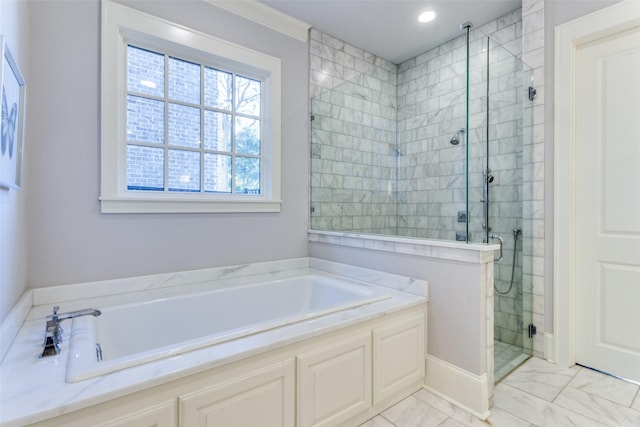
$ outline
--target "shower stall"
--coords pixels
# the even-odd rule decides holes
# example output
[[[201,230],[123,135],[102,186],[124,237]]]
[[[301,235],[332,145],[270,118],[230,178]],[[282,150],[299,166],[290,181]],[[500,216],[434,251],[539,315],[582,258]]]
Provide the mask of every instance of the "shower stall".
[[[311,229],[316,230],[457,241],[461,245],[468,243],[499,243],[501,248],[494,265],[494,288],[495,380],[499,380],[531,354],[531,285],[522,254],[530,254],[533,231],[529,227],[532,173],[532,106],[530,100],[535,95],[531,70],[516,56],[483,32],[466,26],[458,37],[400,64],[393,64],[353,47],[356,59],[331,57],[320,50],[311,52],[311,69],[331,71],[312,73],[311,98]]]

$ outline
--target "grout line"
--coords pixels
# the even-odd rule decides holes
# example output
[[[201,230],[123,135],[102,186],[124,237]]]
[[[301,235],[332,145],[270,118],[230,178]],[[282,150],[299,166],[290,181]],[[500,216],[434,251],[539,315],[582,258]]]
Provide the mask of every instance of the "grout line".
[[[635,407],[634,409],[633,405],[636,399],[640,400],[640,387],[639,387],[634,397],[631,401],[630,409],[631,407],[631,409],[640,411],[640,404],[637,410]]]
[[[553,399],[552,404],[557,407],[573,413],[577,414],[594,421],[594,422],[601,423],[601,421],[590,416],[559,404],[555,403],[555,401],[559,395],[569,386],[570,380],[562,389],[560,393]],[[604,398],[579,389],[574,387],[570,387],[576,390],[585,393],[591,397],[596,397],[605,400],[609,400]],[[579,365],[575,365],[580,367],[576,373],[573,378],[575,378],[582,369],[587,369]],[[625,407],[625,406],[617,404],[618,403],[612,402],[616,405],[620,407]]]
[[[393,426],[396,427],[403,427],[397,425],[393,422],[386,418],[382,413],[378,415]],[[396,404],[397,406],[397,403]]]
[[[555,404],[555,401],[569,385],[577,376],[582,368],[583,367],[578,367],[580,368],[576,370],[576,372],[568,382],[564,385],[550,402],[554,404]],[[559,406],[561,405],[556,405]]]
[[[534,396],[530,393],[526,392],[508,384],[502,384],[500,385],[504,388],[511,388],[518,391],[534,397],[536,398],[544,401],[544,399],[541,399],[536,396]],[[498,408],[512,416],[522,419],[523,418],[520,418],[519,414],[512,412],[511,408],[502,407],[498,406]],[[533,425],[533,424],[530,420],[526,419],[523,420],[531,425]],[[494,405],[495,407],[495,402]]]

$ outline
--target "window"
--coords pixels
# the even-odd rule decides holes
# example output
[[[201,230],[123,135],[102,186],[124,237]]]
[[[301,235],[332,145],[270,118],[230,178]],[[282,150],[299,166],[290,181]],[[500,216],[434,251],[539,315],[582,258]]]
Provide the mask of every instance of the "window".
[[[169,191],[248,194],[260,194],[261,134],[261,81],[128,44],[127,49],[127,129],[126,182],[128,191]]]
[[[280,208],[280,60],[258,52],[168,22],[106,0],[103,4],[103,20],[101,174],[101,212],[277,212]]]

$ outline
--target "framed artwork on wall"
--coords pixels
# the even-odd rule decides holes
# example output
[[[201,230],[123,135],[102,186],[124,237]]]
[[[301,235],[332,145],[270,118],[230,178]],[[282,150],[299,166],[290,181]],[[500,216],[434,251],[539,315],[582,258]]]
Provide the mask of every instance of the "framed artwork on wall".
[[[0,36],[0,50],[2,59],[0,73],[2,103],[0,153],[0,188],[15,188],[20,189],[22,185],[22,178],[24,139],[25,101],[25,81],[8,47],[4,36]]]

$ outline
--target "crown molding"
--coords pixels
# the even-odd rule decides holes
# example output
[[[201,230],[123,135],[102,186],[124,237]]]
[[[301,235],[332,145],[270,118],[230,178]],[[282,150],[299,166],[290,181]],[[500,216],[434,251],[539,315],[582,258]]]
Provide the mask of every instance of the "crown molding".
[[[308,31],[311,25],[290,16],[268,6],[255,0],[205,0],[206,2],[264,26],[268,28],[303,42],[307,42],[308,38]]]

